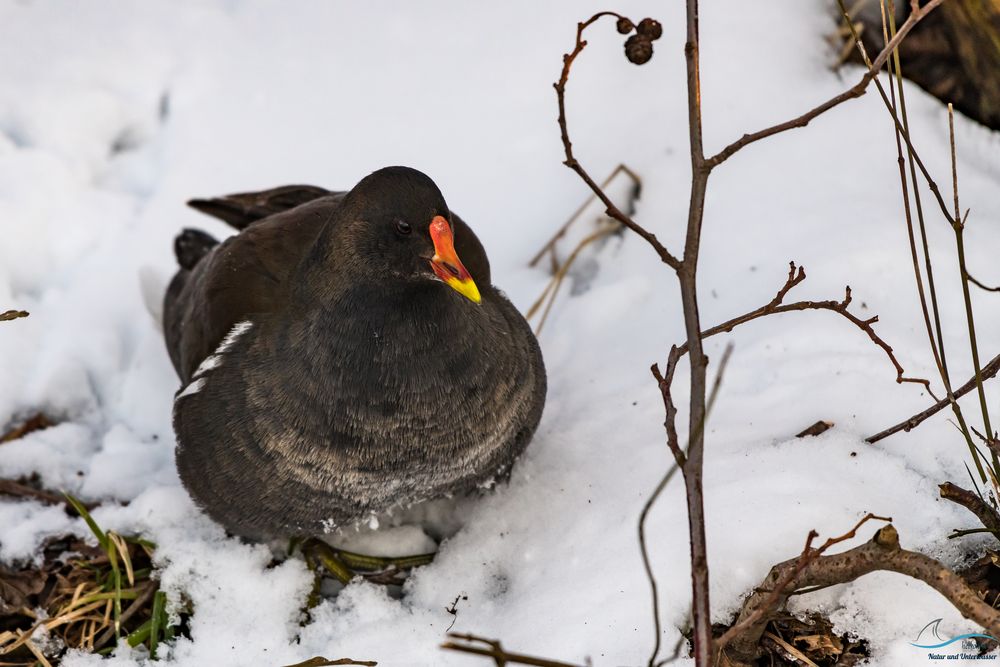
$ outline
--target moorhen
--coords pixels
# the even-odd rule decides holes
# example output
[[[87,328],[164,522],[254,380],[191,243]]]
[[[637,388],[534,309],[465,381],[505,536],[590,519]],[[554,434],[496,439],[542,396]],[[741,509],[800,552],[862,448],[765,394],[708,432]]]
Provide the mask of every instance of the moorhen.
[[[486,487],[505,476],[534,433],[544,406],[546,379],[540,348],[525,319],[492,283],[487,255],[471,228],[449,210],[438,187],[424,173],[402,166],[374,171],[348,192],[333,192],[312,186],[292,186],[189,203],[193,207],[229,223],[240,232],[220,242],[201,231],[186,229],[174,241],[179,268],[165,295],[164,328],[169,355],[183,383],[175,398],[173,420],[177,439],[176,460],[181,480],[197,504],[232,533],[258,539],[314,535],[361,521],[396,507]]]

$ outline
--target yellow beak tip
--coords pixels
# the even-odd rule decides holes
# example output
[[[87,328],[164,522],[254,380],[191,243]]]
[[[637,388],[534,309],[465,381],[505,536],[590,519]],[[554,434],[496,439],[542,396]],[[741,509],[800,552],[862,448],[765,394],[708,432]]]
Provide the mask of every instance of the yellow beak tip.
[[[448,285],[471,301],[477,304],[481,304],[481,296],[477,286],[472,279],[460,280],[457,278],[452,278],[447,281]]]

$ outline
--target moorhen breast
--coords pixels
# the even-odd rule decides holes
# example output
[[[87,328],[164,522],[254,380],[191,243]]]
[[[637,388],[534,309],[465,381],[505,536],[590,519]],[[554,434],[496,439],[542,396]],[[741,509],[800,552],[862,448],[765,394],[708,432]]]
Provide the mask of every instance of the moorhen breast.
[[[533,435],[542,413],[547,381],[539,347],[525,319],[492,283],[487,255],[471,228],[449,210],[439,189],[428,176],[407,167],[388,167],[366,177],[347,193],[307,185],[191,202],[192,207],[223,219],[240,231],[220,243],[200,230],[185,230],[174,242],[179,268],[165,295],[164,326],[169,355],[183,383],[173,402],[177,465],[181,480],[197,504],[232,533],[254,538],[314,535],[426,499],[467,492],[503,478]]]

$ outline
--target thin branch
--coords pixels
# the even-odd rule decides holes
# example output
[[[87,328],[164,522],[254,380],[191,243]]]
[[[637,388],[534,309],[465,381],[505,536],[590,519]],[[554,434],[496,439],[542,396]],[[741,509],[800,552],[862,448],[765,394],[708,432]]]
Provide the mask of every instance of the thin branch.
[[[579,665],[522,654],[511,653],[503,649],[499,641],[471,634],[448,633],[448,637],[457,641],[449,641],[442,644],[440,648],[492,658],[498,667],[504,667],[508,664],[515,664],[528,665],[536,667],[580,667]]]
[[[874,330],[872,325],[878,321],[878,315],[864,320],[851,313],[848,308],[852,300],[852,294],[849,286],[845,288],[845,298],[840,301],[800,301],[784,305],[783,300],[790,290],[805,280],[806,275],[803,267],[797,267],[792,261],[786,282],[769,303],[755,310],[729,320],[702,332],[702,339],[724,332],[730,332],[737,326],[770,315],[795,311],[814,310],[826,310],[840,315],[865,332],[872,341],[883,350],[897,372],[896,382],[921,384],[936,401],[928,380],[921,378],[912,378],[904,376],[904,370],[896,358],[892,348]],[[687,343],[677,347],[677,359],[687,352]],[[668,376],[672,376],[672,370],[668,359]]]
[[[930,417],[939,412],[951,404],[952,400],[946,397],[927,409],[895,425],[866,438],[866,442],[872,444],[901,431],[908,432]],[[981,377],[983,381],[993,378],[1000,370],[1000,355],[996,355],[987,365],[982,368]],[[977,381],[974,375],[970,380],[957,389],[953,394],[954,399],[960,398],[977,387]]]
[[[965,617],[986,629],[991,635],[1000,636],[1000,612],[985,602],[956,574],[940,562],[926,555],[901,549],[897,532],[891,524],[877,531],[869,542],[842,553],[817,557],[803,568],[799,567],[801,558],[796,558],[774,566],[757,590],[746,600],[737,623],[755,614],[758,609],[772,598],[772,591],[780,590],[776,607],[782,607],[791,593],[799,589],[845,583],[875,571],[890,571],[899,573],[924,582],[939,592]],[[756,656],[758,642],[768,619],[764,616],[729,643],[727,654],[738,661],[747,663]],[[778,583],[788,581],[783,591],[778,588]],[[788,573],[800,570],[789,579]]]
[[[865,93],[868,86],[874,79],[892,52],[915,26],[931,11],[944,0],[932,0],[924,6],[915,8],[894,37],[870,65],[868,70],[856,85],[805,113],[793,119],[756,132],[745,134],[738,140],[733,142],[716,154],[705,161],[707,167],[712,168],[720,164],[749,144],[794,128],[805,127],[813,119],[846,101],[859,97]]]
[[[706,398],[708,357],[704,355],[697,289],[697,274],[707,186],[711,168],[704,163],[700,78],[699,0],[686,0],[686,32],[685,55],[691,179],[682,268],[677,272],[689,361],[688,436],[687,459],[683,468],[689,532],[692,596],[692,642],[695,667],[710,667],[712,639],[709,568],[703,481],[705,440],[704,433],[707,411]]]
[[[995,509],[974,493],[955,485],[947,481],[939,486],[941,497],[964,507],[974,514],[988,531],[1000,536],[1000,515]]]
[[[0,495],[5,496],[11,496],[21,498],[28,498],[52,505],[60,505],[66,502],[64,497],[59,494],[34,488],[30,486],[11,479],[4,478],[0,478]]]
[[[679,270],[681,263],[654,235],[636,222],[618,208],[578,161],[574,155],[567,127],[565,104],[565,92],[572,64],[588,44],[583,38],[585,29],[603,17],[610,16],[621,19],[620,14],[605,11],[596,14],[586,21],[577,24],[576,40],[573,50],[563,56],[563,68],[559,79],[554,85],[557,95],[559,112],[558,121],[565,154],[564,164],[574,170],[606,207],[606,213],[639,235],[655,250],[662,261],[675,270]]]
[[[654,667],[660,650],[661,624],[657,583],[652,568],[646,540],[645,525],[650,511],[671,479],[684,466],[685,454],[678,449],[675,453],[675,464],[669,468],[645,503],[639,517],[638,528],[639,545],[645,571],[651,591],[654,627],[654,646],[648,662],[649,667]],[[707,419],[717,399],[723,378],[733,350],[733,344],[729,343],[724,352],[708,399],[705,418]],[[668,401],[669,389],[659,372],[658,367],[654,364],[651,370],[664,393],[664,401]],[[672,420],[668,419],[665,425],[668,430],[668,443],[672,438],[676,439],[676,431],[670,436]],[[700,429],[704,430],[704,422]]]
[[[970,347],[975,374],[977,393],[979,398],[985,433],[993,434],[983,383],[982,372],[978,348],[976,328],[969,284],[967,265],[964,246],[964,233],[965,223],[961,216],[959,203],[956,149],[953,108],[949,102],[948,107],[949,131],[955,213],[956,223],[952,225],[955,233],[958,261],[963,293]],[[993,472],[1000,471],[1000,459],[994,450],[992,454]]]
[[[983,283],[970,274],[968,274],[967,277],[969,281],[978,287],[985,291],[994,292],[1000,292],[1000,286],[995,287],[991,287]]]

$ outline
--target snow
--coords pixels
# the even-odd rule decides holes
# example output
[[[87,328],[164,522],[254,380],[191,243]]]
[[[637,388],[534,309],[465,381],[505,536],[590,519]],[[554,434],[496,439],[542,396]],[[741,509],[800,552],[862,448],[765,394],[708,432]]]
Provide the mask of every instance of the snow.
[[[157,559],[170,604],[192,601],[191,640],[181,639],[166,654],[165,665],[290,664],[316,655],[378,660],[380,665],[482,665],[482,661],[438,650],[446,628],[501,638],[510,649],[598,665],[641,664],[652,643],[649,595],[635,540],[638,511],[670,462],[662,430],[662,403],[647,369],[684,335],[674,278],[638,238],[607,242],[590,290],[558,300],[541,337],[551,387],[541,427],[508,484],[478,498],[433,505],[425,517],[398,516],[341,538],[359,551],[405,554],[427,550],[431,533],[447,536],[434,563],[414,573],[399,600],[373,584],[353,583],[299,624],[311,577],[299,559],[270,568],[271,549],[228,537],[189,500],[174,472],[171,406],[178,384],[157,327],[158,296],[174,269],[172,238],[186,225],[224,236],[225,226],[184,208],[185,199],[303,182],[344,189],[381,165],[408,164],[429,173],[490,250],[495,282],[525,311],[546,285],[547,275],[526,262],[589,193],[562,164],[552,84],[577,22],[606,5],[593,1],[422,4],[240,1],[72,4],[7,0],[0,9],[0,305],[28,309],[32,317],[0,325],[0,424],[41,409],[62,423],[0,447],[0,477],[38,473],[47,487],[110,502],[93,513],[106,529],[142,533],[158,543]],[[795,313],[758,321],[706,343],[716,360],[728,339],[737,346],[707,433],[706,485],[713,614],[723,622],[773,563],[797,555],[809,529],[840,535],[867,511],[892,516],[904,544],[956,564],[983,542],[945,540],[951,529],[972,525],[972,517],[936,498],[938,482],[967,483],[965,446],[945,416],[871,447],[862,438],[928,405],[920,387],[896,384],[892,365],[861,333],[832,313]],[[873,92],[799,129],[749,147],[714,172],[709,187],[699,284],[703,322],[711,324],[765,304],[784,281],[790,259],[805,266],[809,277],[791,297],[838,300],[850,283],[856,314],[881,317],[877,327],[910,375],[934,376],[916,300],[901,214],[891,125]],[[577,155],[598,180],[623,160],[644,179],[636,218],[679,253],[687,204],[688,169],[681,4],[629,2],[631,17],[656,16],[665,28],[649,65],[627,64],[611,23],[593,29],[568,86],[569,117]],[[709,153],[747,132],[790,118],[855,83],[859,71],[830,72],[830,12],[824,0],[745,3],[705,2],[701,12],[704,126]],[[797,609],[817,608],[871,641],[875,665],[910,665],[925,658],[908,644],[928,621],[943,617],[942,632],[968,632],[969,625],[931,588],[895,575],[878,574],[794,600]],[[969,261],[984,282],[1000,283],[993,251],[1000,242],[1000,138],[959,116],[957,123],[962,204],[972,208],[967,235]],[[665,624],[664,645],[673,646],[690,604],[684,496],[675,481],[651,514],[648,528]],[[953,373],[964,380],[971,371],[951,235],[927,200],[929,224]],[[43,538],[85,525],[39,503],[0,500],[0,560],[30,560]],[[940,184],[948,183],[947,117],[942,106],[911,85],[907,91],[913,137]],[[1000,316],[993,295],[974,294],[984,356],[992,357]],[[143,651],[122,649],[109,660],[74,653],[64,666],[144,664]],[[799,441],[793,435],[820,418],[837,424],[823,436]],[[683,370],[674,385],[680,405],[688,394]],[[457,619],[444,611],[461,594]]]

